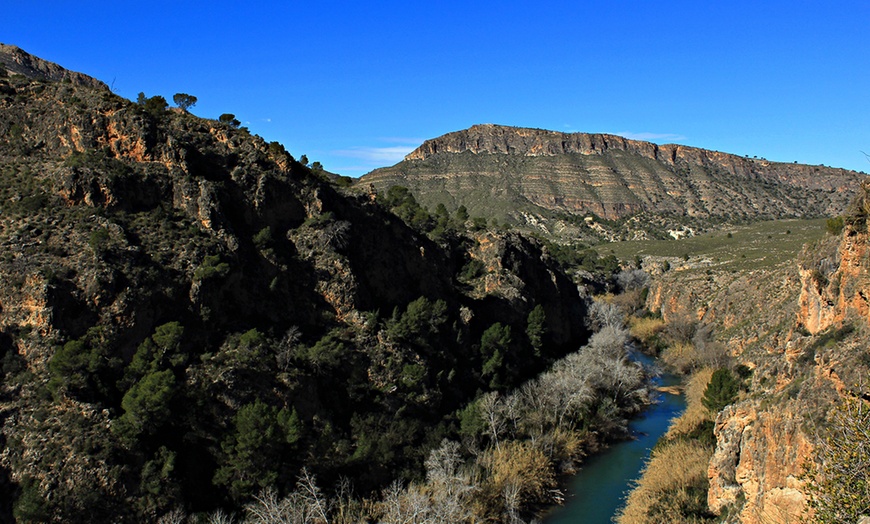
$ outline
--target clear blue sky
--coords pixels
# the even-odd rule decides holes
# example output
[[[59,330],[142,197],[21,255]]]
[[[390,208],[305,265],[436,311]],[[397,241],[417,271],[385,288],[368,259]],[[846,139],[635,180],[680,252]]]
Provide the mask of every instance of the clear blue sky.
[[[424,140],[482,122],[566,131],[606,132],[663,143],[672,142],[780,161],[830,165],[870,172],[870,163],[861,151],[870,152],[870,1],[653,1],[573,2],[463,1],[426,2],[264,1],[103,2],[10,0],[3,7],[0,41],[101,79],[122,96],[189,93],[199,97],[193,113],[212,118],[229,111],[264,139],[281,141],[297,159],[303,153],[329,170],[353,176],[397,161]]]

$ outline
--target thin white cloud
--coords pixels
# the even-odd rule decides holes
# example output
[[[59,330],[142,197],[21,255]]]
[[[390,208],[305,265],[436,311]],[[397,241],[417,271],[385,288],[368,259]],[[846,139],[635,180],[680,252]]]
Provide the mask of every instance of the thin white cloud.
[[[415,137],[383,137],[378,140],[383,142],[388,143],[404,144],[413,145],[415,148],[424,142],[426,139]]]
[[[387,164],[396,163],[404,159],[405,155],[411,152],[417,146],[404,145],[402,146],[374,147],[367,147],[363,146],[333,151],[334,155],[360,160],[377,166],[381,166]]]
[[[633,140],[656,141],[658,142],[663,141],[677,141],[684,140],[688,137],[679,134],[669,133],[638,132],[637,132],[624,131],[622,132],[612,133]]]

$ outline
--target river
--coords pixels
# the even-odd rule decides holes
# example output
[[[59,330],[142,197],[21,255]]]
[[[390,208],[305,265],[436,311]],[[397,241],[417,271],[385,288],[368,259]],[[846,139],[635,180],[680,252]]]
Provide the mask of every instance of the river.
[[[633,481],[639,477],[642,467],[652,448],[667,429],[672,419],[679,415],[685,408],[685,396],[663,393],[656,393],[656,402],[629,425],[635,439],[616,443],[601,453],[589,459],[571,481],[566,492],[565,505],[555,509],[544,520],[544,524],[609,524],[617,511],[623,504],[624,498]],[[680,378],[669,374],[664,374],[654,380],[656,385],[665,386],[679,385]],[[637,358],[646,364],[651,362],[649,358],[641,355]]]

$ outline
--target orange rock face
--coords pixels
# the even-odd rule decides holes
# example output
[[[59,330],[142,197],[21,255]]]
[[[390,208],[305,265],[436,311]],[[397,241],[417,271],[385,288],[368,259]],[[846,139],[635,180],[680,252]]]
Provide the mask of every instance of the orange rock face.
[[[828,259],[824,259],[813,267],[801,268],[801,292],[799,301],[800,307],[798,320],[811,334],[817,334],[833,326],[840,326],[849,318],[855,318],[867,322],[870,318],[870,275],[867,270],[870,266],[870,250],[867,232],[860,232],[847,228],[839,245],[838,255],[833,264]]]
[[[743,523],[796,522],[806,509],[806,497],[800,476],[803,472],[803,465],[812,455],[812,446],[800,428],[802,417],[791,409],[759,411],[755,406],[743,404],[728,407],[719,414],[714,431],[718,444],[709,467],[710,489],[708,493],[708,505],[713,512],[720,513],[728,506],[742,507],[738,517]]]

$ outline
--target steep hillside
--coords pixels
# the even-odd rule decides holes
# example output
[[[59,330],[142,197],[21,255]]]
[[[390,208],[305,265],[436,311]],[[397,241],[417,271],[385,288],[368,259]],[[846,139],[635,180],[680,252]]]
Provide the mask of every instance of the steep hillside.
[[[585,304],[574,285],[534,242],[514,234],[448,232],[436,242],[414,230],[367,196],[347,196],[294,160],[279,143],[268,143],[231,123],[203,119],[167,106],[162,97],[143,97],[139,104],[120,98],[106,87],[4,46],[0,82],[0,450],[0,520],[75,522],[153,521],[173,507],[195,512],[238,508],[266,486],[287,494],[304,467],[330,486],[344,475],[354,480],[358,494],[378,490],[394,478],[419,478],[427,451],[458,431],[457,412],[486,391],[507,391],[586,341]],[[473,273],[462,270],[477,260]]]
[[[870,235],[867,225],[867,204],[852,208],[843,234],[829,236],[806,247],[796,260],[740,272],[709,266],[668,271],[656,278],[648,296],[648,309],[660,313],[667,326],[698,326],[692,343],[710,353],[724,351],[732,358],[732,366],[743,365],[752,371],[743,392],[715,416],[715,450],[709,464],[708,507],[713,513],[723,515],[726,522],[760,523],[773,522],[850,522],[870,509],[870,495],[851,491],[846,476],[863,475],[851,461],[867,461],[868,438],[848,443],[854,454],[834,459],[828,439],[844,435],[842,413],[870,399],[866,378],[870,372],[867,298],[870,294],[870,268],[867,264]],[[848,504],[829,496],[831,490],[850,495],[858,502]],[[832,471],[833,460],[841,461],[839,473]],[[858,191],[866,196],[866,184]]]
[[[495,219],[564,236],[666,237],[669,230],[704,227],[716,222],[801,217],[832,216],[843,212],[864,175],[842,169],[771,162],[679,145],[657,145],[611,135],[559,132],[492,125],[478,125],[427,141],[395,166],[379,169],[362,177],[358,184],[384,190],[395,184],[408,187],[430,209],[441,203],[453,210],[463,204],[472,215]],[[583,220],[593,216],[605,220],[604,225]],[[628,221],[631,216],[644,219]]]

